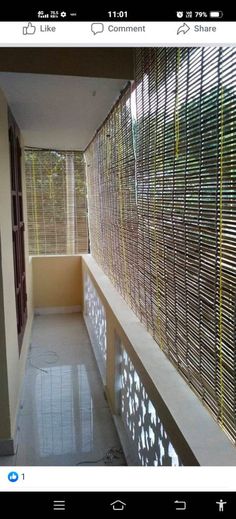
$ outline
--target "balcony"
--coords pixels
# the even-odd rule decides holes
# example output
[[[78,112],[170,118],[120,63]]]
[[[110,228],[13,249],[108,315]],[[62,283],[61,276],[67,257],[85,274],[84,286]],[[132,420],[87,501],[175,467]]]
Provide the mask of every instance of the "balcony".
[[[76,256],[32,257],[31,262],[34,293],[35,316],[18,419],[18,450],[16,455],[1,458],[2,465],[95,465],[115,466],[119,465],[152,466],[191,466],[234,465],[234,447],[161,350],[156,347],[155,341],[115,288],[91,255]],[[54,305],[62,289],[65,306]]]
[[[10,134],[11,157],[19,157],[19,133],[21,129],[26,142],[21,184],[10,168],[16,159],[9,163],[7,152],[7,104],[3,95],[1,102],[4,119],[0,144],[5,163],[1,204],[2,215],[7,223],[1,230],[1,251],[0,294],[3,310],[1,334],[3,347],[1,364],[4,398],[2,403],[3,423],[0,429],[1,464],[64,465],[205,466],[231,466],[236,464],[234,407],[235,381],[234,350],[235,344],[235,215],[233,204],[235,195],[234,134],[235,95],[227,70],[235,59],[234,52],[226,48],[206,50],[171,49],[167,50],[139,49],[135,51],[136,69],[130,73],[130,81],[117,77],[103,83],[90,78],[49,79],[48,116],[56,89],[65,84],[72,94],[81,88],[81,99],[86,100],[88,129],[82,116],[78,133],[77,115],[64,110],[65,128],[60,120],[57,132],[53,133],[50,118],[31,119],[34,130],[24,129],[24,111],[19,110],[20,130],[14,121]],[[14,91],[12,78],[0,73],[0,82],[9,96],[8,103],[13,110],[15,97],[26,88],[24,73],[14,79],[19,88]],[[40,95],[46,78],[31,78],[30,87]],[[220,69],[223,80],[220,88],[217,73]],[[75,150],[77,131],[81,145]],[[106,86],[106,100],[101,94]]]

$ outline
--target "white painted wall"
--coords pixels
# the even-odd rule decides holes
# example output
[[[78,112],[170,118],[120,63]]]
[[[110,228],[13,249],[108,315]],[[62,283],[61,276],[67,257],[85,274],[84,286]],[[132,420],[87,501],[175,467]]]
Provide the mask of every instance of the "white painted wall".
[[[84,150],[107,115],[126,84],[127,80],[117,79],[64,76],[45,74],[32,74],[8,73],[0,72],[0,87],[4,92],[10,107],[21,129],[25,145],[29,146],[65,150]]]

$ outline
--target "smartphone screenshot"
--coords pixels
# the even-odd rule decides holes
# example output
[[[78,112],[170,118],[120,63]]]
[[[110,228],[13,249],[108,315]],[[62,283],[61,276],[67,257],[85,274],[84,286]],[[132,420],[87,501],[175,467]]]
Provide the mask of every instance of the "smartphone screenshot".
[[[236,20],[230,9],[204,10],[174,8],[124,7],[120,9],[86,6],[40,9],[24,7],[0,11],[0,500],[10,514],[24,507],[51,516],[74,517],[78,511],[129,514],[140,509],[186,517],[206,513],[211,517],[233,517],[236,507],[236,113]]]

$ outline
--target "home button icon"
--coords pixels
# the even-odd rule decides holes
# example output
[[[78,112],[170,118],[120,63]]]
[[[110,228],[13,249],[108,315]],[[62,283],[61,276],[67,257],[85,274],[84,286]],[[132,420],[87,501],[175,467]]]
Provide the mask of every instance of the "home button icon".
[[[110,503],[110,505],[114,511],[123,511],[125,509],[126,505],[126,503],[125,503],[120,500],[117,500],[112,503]]]

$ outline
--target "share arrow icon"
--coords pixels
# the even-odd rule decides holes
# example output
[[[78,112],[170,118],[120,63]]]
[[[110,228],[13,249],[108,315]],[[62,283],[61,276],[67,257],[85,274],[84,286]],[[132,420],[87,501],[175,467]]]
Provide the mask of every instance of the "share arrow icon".
[[[190,29],[190,27],[185,23],[184,23],[180,26],[179,27],[177,31],[177,35],[181,33],[186,34]]]

